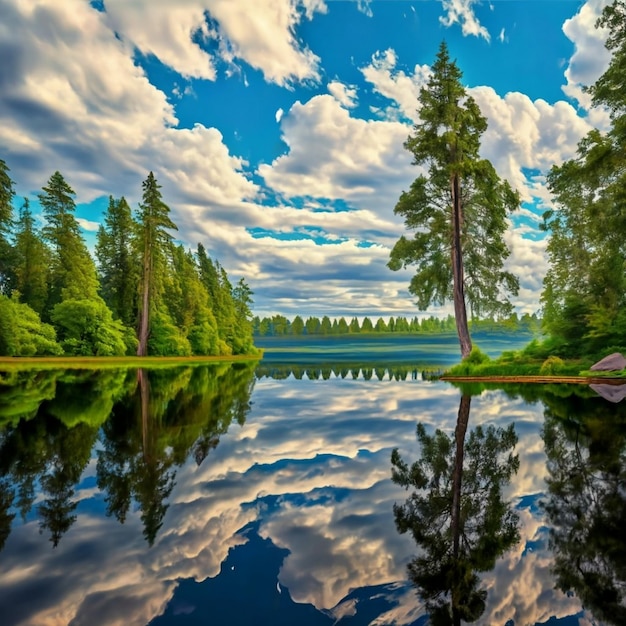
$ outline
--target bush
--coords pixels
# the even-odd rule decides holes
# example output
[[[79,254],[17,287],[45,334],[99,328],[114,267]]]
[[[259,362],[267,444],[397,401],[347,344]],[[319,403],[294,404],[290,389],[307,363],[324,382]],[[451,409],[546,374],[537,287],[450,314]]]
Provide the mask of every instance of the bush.
[[[545,375],[554,375],[562,372],[565,368],[565,363],[560,357],[552,355],[545,360],[541,366],[540,370],[540,374]]]
[[[490,357],[481,351],[477,346],[473,346],[471,351],[469,355],[462,361],[465,363],[475,365],[479,365],[490,361]]]

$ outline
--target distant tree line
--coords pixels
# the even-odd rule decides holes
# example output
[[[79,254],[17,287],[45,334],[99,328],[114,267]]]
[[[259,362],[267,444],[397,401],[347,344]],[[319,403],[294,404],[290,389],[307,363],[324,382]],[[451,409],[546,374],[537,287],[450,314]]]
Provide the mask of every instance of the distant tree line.
[[[151,171],[143,184],[143,195],[137,211],[133,212],[125,198],[111,197],[98,233],[94,261],[88,249],[75,216],[75,192],[57,170],[38,195],[44,221],[40,229],[26,198],[15,215],[13,204],[15,193],[7,164],[0,158],[0,355],[11,356],[47,355],[87,355],[106,356],[129,355],[228,355],[255,352],[252,335],[252,292],[243,278],[233,287],[224,268],[210,257],[200,242],[195,254],[181,245],[176,245],[171,232],[178,229],[169,216],[170,209],[164,202],[156,179]]]
[[[284,316],[278,314],[271,317],[263,317],[255,316],[252,321],[254,336],[342,335],[358,333],[444,333],[456,331],[455,317],[450,315],[444,318],[432,316],[421,318],[391,317],[386,321],[380,316],[375,323],[368,317],[364,317],[361,324],[356,316],[348,322],[345,317],[330,319],[327,315],[320,318],[311,316],[304,320],[299,314],[291,320]],[[473,331],[526,332],[536,334],[540,333],[541,321],[536,314],[524,313],[520,318],[515,312],[505,318],[474,320],[470,324]]]

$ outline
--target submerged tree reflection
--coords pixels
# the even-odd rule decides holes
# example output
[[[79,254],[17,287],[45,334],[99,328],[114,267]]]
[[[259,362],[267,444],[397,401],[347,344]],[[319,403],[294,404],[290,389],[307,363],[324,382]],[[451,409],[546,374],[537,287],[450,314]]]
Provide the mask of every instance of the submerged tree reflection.
[[[484,611],[487,592],[481,588],[478,573],[492,569],[497,559],[519,540],[518,517],[502,496],[502,490],[519,468],[519,457],[511,453],[518,440],[512,423],[507,429],[478,426],[471,430],[466,442],[472,396],[465,394],[461,396],[454,440],[438,429],[430,436],[421,422],[417,426],[417,437],[421,447],[421,458],[409,466],[401,457],[397,449],[392,452],[392,478],[395,483],[413,491],[404,504],[393,506],[397,529],[401,533],[410,532],[421,551],[409,564],[409,576],[430,614],[430,622],[435,625],[449,625],[475,621]]]
[[[546,404],[543,435],[548,461],[548,497],[544,505],[552,529],[550,533],[550,546],[554,553],[554,570],[559,588],[565,592],[574,591],[595,617],[608,624],[626,624],[626,540],[623,529],[626,512],[626,406],[617,407],[600,398],[581,398],[573,395],[554,404]]]

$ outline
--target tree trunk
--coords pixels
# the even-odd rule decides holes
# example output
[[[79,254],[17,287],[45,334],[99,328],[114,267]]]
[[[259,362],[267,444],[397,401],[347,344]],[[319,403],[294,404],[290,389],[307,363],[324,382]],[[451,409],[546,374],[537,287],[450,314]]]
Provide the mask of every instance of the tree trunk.
[[[139,329],[139,341],[137,353],[138,356],[146,356],[148,351],[147,347],[149,330],[149,313],[150,297],[149,290],[151,275],[151,263],[149,243],[147,241],[144,250],[142,301],[141,305]]]
[[[466,358],[470,354],[472,346],[468,325],[464,289],[464,276],[461,235],[463,218],[461,196],[460,182],[458,174],[454,174],[450,180],[452,201],[452,239],[451,254],[453,277],[453,298],[456,324],[460,345],[462,358]]]

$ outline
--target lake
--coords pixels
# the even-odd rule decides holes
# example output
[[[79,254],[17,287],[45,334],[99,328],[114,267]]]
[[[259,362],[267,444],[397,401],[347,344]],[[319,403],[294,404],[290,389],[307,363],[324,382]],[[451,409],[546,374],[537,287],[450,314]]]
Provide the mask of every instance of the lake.
[[[421,366],[379,360],[317,358],[296,365],[268,353],[260,365],[241,363],[151,370],[27,371],[1,374],[0,394],[0,625],[258,625],[473,624],[496,626],[626,624],[626,541],[623,530],[626,515],[626,402],[611,402],[586,386],[457,387],[423,379]]]

